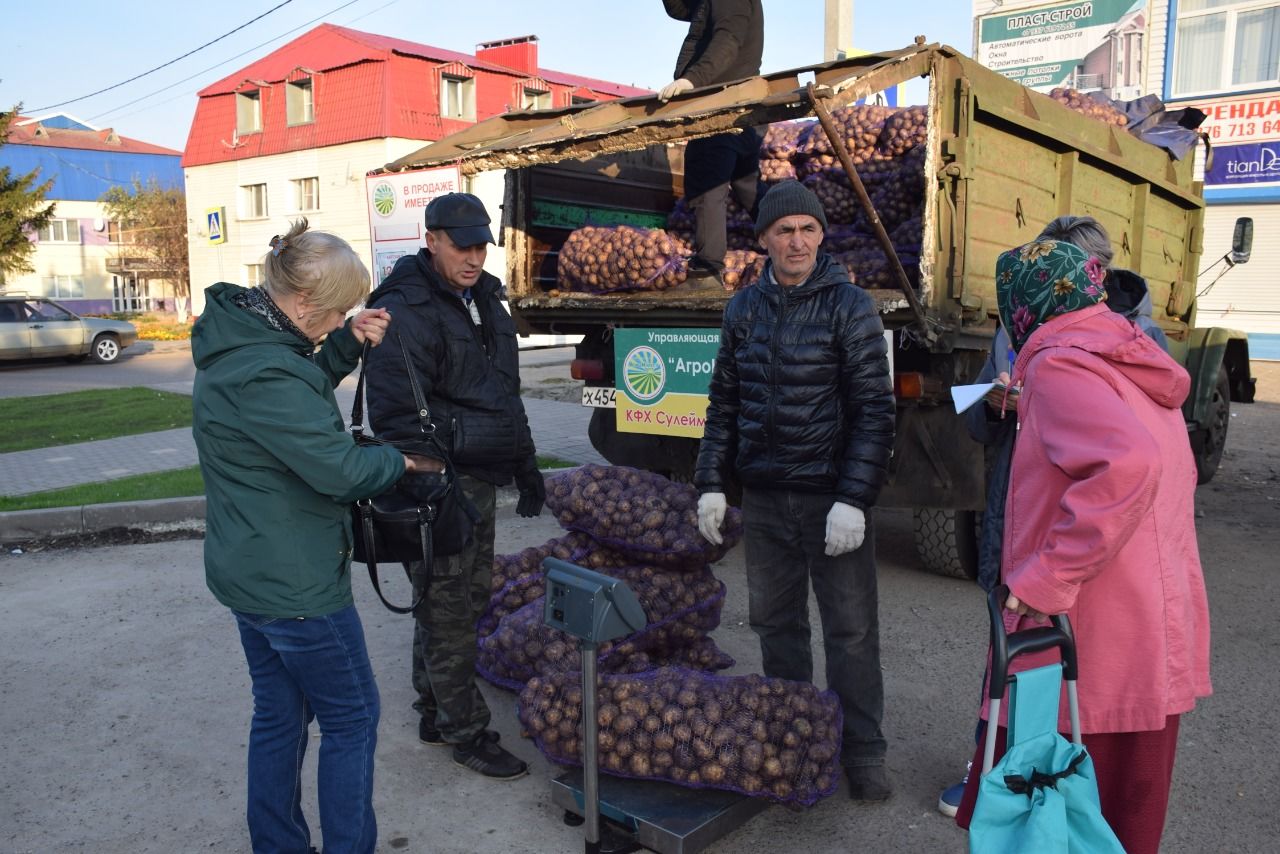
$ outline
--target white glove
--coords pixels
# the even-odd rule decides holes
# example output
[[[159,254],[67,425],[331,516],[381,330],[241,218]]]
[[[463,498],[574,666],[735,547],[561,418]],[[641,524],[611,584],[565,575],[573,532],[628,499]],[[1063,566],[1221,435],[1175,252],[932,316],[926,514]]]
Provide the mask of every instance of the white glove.
[[[866,527],[864,512],[859,508],[837,501],[833,505],[826,519],[825,555],[833,557],[855,550],[861,546],[864,540]]]
[[[720,531],[727,509],[727,502],[724,493],[712,492],[703,494],[699,498],[697,507],[698,515],[698,525],[701,535],[714,545],[720,545],[724,542]]]
[[[694,88],[692,82],[685,78],[678,78],[671,82],[658,93],[659,100],[664,102],[668,101],[673,97],[679,94]]]

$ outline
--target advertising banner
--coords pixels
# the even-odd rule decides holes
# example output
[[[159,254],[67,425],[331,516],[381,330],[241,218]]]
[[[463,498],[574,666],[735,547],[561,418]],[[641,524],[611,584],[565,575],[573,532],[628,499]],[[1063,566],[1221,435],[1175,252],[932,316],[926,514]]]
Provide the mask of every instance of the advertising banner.
[[[618,431],[698,438],[702,436],[708,400],[707,395],[720,337],[719,329],[617,329],[615,333],[615,364],[617,368],[616,422]]]
[[[1128,99],[1136,97],[1143,84],[1141,68],[1147,0],[1081,0],[984,16],[979,19],[978,62],[1031,88],[1043,91],[1064,86],[1087,91],[1101,90],[1113,98]]]
[[[1206,189],[1280,188],[1280,93],[1271,93],[1252,97],[1221,98],[1193,103],[1208,116],[1199,129],[1208,134],[1212,145],[1212,162],[1204,176]]]
[[[375,174],[366,177],[368,215],[374,266],[373,277],[375,287],[382,282],[399,258],[416,252],[425,245],[424,215],[427,204],[439,195],[461,191],[461,178],[456,166],[388,174]]]

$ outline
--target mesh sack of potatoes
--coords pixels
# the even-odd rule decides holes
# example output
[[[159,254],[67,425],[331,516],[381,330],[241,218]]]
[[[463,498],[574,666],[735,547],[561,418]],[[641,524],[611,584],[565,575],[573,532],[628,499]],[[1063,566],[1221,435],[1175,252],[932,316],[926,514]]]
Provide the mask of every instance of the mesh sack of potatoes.
[[[527,548],[512,554],[496,556],[494,560],[489,602],[477,625],[478,636],[483,637],[492,632],[502,617],[541,597],[545,591],[543,561],[548,556],[570,561],[592,543],[585,534],[570,532],[541,545]]]
[[[761,159],[759,166],[760,181],[771,184],[797,178],[797,170],[794,164],[787,160],[767,159]]]
[[[706,567],[695,573],[674,573],[649,567],[622,567],[608,570],[608,574],[626,582],[636,595],[645,613],[647,625],[633,634],[599,645],[600,672],[631,671],[650,666],[647,659],[638,665],[632,661],[638,654],[668,656],[694,644],[718,626],[726,588]],[[541,598],[502,618],[493,632],[479,641],[477,669],[488,681],[516,691],[535,675],[581,669],[577,642],[566,634],[544,623],[545,600]]]
[[[875,147],[887,118],[898,112],[897,108],[877,105],[855,105],[830,111],[832,122],[855,164],[881,156]],[[819,122],[812,122],[807,133],[802,136],[797,152],[802,157],[831,165],[838,161],[825,161],[835,154],[825,130]]]
[[[1129,122],[1128,118],[1124,112],[1117,109],[1111,105],[1097,100],[1089,95],[1070,88],[1061,87],[1051,90],[1049,96],[1070,109],[1088,117],[1093,118],[1108,124],[1120,127],[1127,127]]]
[[[570,233],[558,254],[558,277],[560,285],[568,290],[593,293],[605,293],[633,290],[663,290],[681,284],[687,276],[687,259],[673,239],[663,229],[649,229],[626,226],[585,226]]]
[[[658,474],[627,467],[589,464],[547,477],[546,505],[566,530],[583,532],[599,543],[639,561],[679,569],[692,570],[721,559],[739,540],[742,534],[741,512],[729,507],[722,530],[723,542],[719,547],[702,538],[697,525],[697,489],[690,484],[677,484]]]
[[[912,106],[898,111],[887,117],[884,121],[875,144],[881,154],[890,158],[899,157],[924,142],[927,134],[927,106]]]
[[[797,120],[771,123],[763,137],[760,149],[760,157],[762,164],[766,160],[785,162],[795,155],[815,124],[814,120]]]
[[[667,781],[690,787],[724,789],[787,804],[810,805],[834,792],[838,784],[841,729],[841,710],[834,692],[822,692],[811,684],[757,676],[725,676],[674,667],[633,674],[603,676],[597,693],[598,755],[601,769],[613,775]],[[524,730],[550,760],[569,765],[581,764],[582,685],[576,674],[558,674],[532,679],[519,696],[518,713]]]
[[[898,280],[886,257],[877,244],[876,248],[833,253],[832,257],[844,266],[854,280],[860,287],[868,289],[898,289]],[[916,288],[919,284],[919,243],[914,250],[900,250],[898,257],[906,273],[909,282]]]
[[[762,273],[767,259],[767,255],[748,249],[741,250],[731,250],[726,253],[724,270],[722,276],[725,289],[731,291],[735,291],[756,281]]]

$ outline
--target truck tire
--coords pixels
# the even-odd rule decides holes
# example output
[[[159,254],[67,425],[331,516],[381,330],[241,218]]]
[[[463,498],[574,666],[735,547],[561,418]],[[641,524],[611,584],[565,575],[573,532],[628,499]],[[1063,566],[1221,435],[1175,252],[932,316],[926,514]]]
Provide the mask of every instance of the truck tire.
[[[978,570],[978,521],[979,515],[976,511],[927,508],[915,508],[914,513],[914,538],[918,554],[926,569],[940,575],[971,580],[976,579]]]
[[[1205,427],[1190,433],[1190,439],[1198,474],[1197,483],[1202,485],[1208,483],[1214,476],[1220,464],[1225,446],[1230,419],[1230,384],[1227,370],[1225,365],[1219,367],[1218,375],[1206,414]]]

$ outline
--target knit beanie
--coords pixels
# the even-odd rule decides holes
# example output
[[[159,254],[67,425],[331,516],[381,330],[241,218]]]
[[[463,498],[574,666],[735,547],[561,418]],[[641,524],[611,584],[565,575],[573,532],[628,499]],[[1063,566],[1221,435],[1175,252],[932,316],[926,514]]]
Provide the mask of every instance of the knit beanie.
[[[796,180],[786,180],[771,187],[759,202],[757,218],[755,224],[755,233],[759,235],[780,218],[795,215],[808,215],[816,219],[824,231],[829,227],[820,201],[812,191]]]

